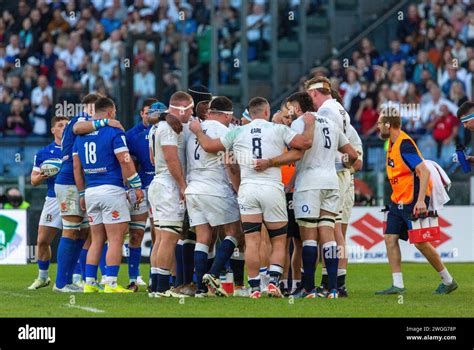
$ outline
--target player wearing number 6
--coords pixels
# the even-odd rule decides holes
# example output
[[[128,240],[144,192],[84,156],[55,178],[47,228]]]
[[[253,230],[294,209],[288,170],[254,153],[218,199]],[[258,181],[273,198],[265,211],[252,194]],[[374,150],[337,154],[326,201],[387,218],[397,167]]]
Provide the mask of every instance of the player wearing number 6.
[[[123,187],[123,175],[127,180],[130,187],[135,190],[138,204],[143,200],[143,193],[141,189],[141,181],[138,175],[126,144],[125,134],[122,130],[108,126],[106,126],[88,134],[77,137],[73,147],[74,163],[74,176],[80,197],[81,210],[87,210],[91,227],[91,245],[87,256],[86,269],[86,283],[84,287],[84,293],[100,292],[97,282],[97,270],[104,243],[108,240],[108,249],[106,257],[107,273],[107,278],[104,293],[122,293],[133,292],[117,285],[117,277],[122,256],[122,247],[125,233],[127,232],[130,215],[126,192]],[[111,99],[103,97],[96,101],[94,119],[114,119],[116,112],[115,105]]]
[[[240,165],[241,171],[241,183],[238,194],[238,199],[245,237],[246,249],[245,258],[248,270],[248,275],[252,298],[259,298],[261,293],[281,297],[279,286],[279,280],[282,274],[286,255],[285,251],[288,219],[284,189],[280,168],[271,168],[262,172],[257,172],[254,167],[255,161],[264,158],[268,159],[282,154],[287,147],[299,149],[307,149],[311,147],[312,133],[314,125],[314,119],[307,124],[306,128],[310,137],[299,135],[286,126],[269,122],[270,112],[270,105],[266,99],[258,97],[251,100],[249,104],[249,113],[252,120],[249,124],[233,129],[219,139],[212,139],[205,134],[198,122],[191,122],[190,128],[196,135],[204,151],[214,153],[226,150],[233,150],[234,157]],[[272,245],[272,250],[269,273],[271,278],[270,282],[264,290],[260,292],[260,278],[259,271],[260,265],[259,250],[262,221],[268,230]]]

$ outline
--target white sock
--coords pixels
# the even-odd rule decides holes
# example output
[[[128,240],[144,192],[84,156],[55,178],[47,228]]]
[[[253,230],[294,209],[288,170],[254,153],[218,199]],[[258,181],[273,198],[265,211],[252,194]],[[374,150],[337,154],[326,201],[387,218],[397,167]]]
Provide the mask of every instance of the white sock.
[[[338,269],[337,274],[337,276],[345,275],[347,274],[347,270],[345,269]]]
[[[86,284],[91,285],[96,285],[97,283],[95,278],[91,277],[86,277]]]
[[[326,268],[322,268],[322,275],[328,275],[327,269]]]
[[[107,282],[106,282],[109,286],[113,288],[116,287],[117,283],[117,277],[115,276],[107,276]]]
[[[293,280],[292,283],[292,288],[291,293],[293,293],[296,289],[298,284],[299,285],[301,282],[301,280]]]
[[[42,280],[46,280],[48,277],[48,270],[39,270],[38,278]]]
[[[400,272],[398,273],[392,273],[393,282],[393,286],[400,288],[404,288],[403,277],[402,273]]]
[[[443,284],[448,285],[449,285],[452,283],[453,279],[446,267],[445,269],[441,270],[443,271],[438,272],[442,280]]]
[[[289,288],[288,287],[288,280],[286,279],[280,281],[283,283],[285,289]]]

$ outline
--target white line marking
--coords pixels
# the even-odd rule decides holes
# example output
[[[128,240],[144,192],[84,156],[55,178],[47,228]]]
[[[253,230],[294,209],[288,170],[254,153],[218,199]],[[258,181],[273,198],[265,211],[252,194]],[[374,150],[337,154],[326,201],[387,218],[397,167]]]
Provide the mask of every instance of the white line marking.
[[[18,293],[12,292],[0,291],[0,294],[10,295],[11,296],[18,297],[31,298],[31,296],[29,295]]]
[[[105,311],[106,310],[102,310],[91,307],[75,305],[76,304],[65,304],[64,306],[71,308],[75,308],[90,312],[97,313],[104,313]]]

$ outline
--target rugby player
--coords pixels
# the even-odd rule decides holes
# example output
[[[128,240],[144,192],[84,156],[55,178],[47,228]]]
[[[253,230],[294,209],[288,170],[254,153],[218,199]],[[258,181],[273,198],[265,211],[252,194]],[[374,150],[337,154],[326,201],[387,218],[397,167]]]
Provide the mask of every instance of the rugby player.
[[[190,226],[195,229],[197,240],[194,257],[197,285],[196,297],[208,296],[207,287],[218,296],[227,296],[227,292],[222,287],[220,283],[220,273],[238,245],[238,241],[242,236],[238,202],[229,177],[238,177],[234,182],[240,182],[240,174],[238,166],[224,164],[226,159],[225,154],[208,153],[200,147],[197,137],[189,137],[186,142],[187,162],[187,186],[185,194]],[[200,124],[205,134],[212,138],[218,138],[226,134],[233,115],[233,108],[232,103],[227,97],[214,97],[210,103],[207,119]],[[225,237],[217,250],[213,264],[208,272],[208,258],[209,248],[212,243],[212,228],[222,227]]]
[[[279,169],[270,169],[259,173],[254,169],[255,159],[271,158],[280,154],[289,146],[298,149],[307,149],[311,147],[312,139],[298,134],[285,126],[268,122],[270,115],[270,106],[267,100],[257,96],[249,102],[249,112],[252,122],[244,126],[233,129],[219,139],[212,139],[203,132],[199,122],[194,121],[190,123],[190,130],[196,134],[200,145],[205,151],[214,153],[226,150],[233,150],[234,156],[241,168],[241,184],[239,189],[238,198],[245,237],[246,251],[245,256],[248,272],[248,279],[251,290],[250,298],[258,298],[263,294],[272,295],[278,297],[282,296],[279,286],[279,281],[282,274],[285,260],[285,255],[287,224],[287,215],[285,197],[281,180],[281,173]],[[267,227],[272,246],[269,273],[271,280],[267,287],[261,291],[259,270],[260,264],[259,248],[261,239],[262,221]],[[307,121],[306,130],[310,137],[314,127],[314,117]]]
[[[150,154],[153,158],[153,162],[155,166],[155,176],[148,190],[150,204],[153,211],[153,218],[157,237],[152,251],[151,260],[152,271],[151,275],[152,279],[150,297],[164,297],[183,296],[171,291],[170,278],[172,265],[175,260],[175,249],[178,241],[182,236],[185,211],[185,200],[184,193],[187,185],[185,180],[186,168],[185,141],[185,133],[187,133],[187,123],[193,113],[194,104],[191,96],[184,92],[177,92],[171,96],[168,113],[176,117],[183,125],[183,132],[177,134],[165,121],[160,121],[153,129],[149,139],[150,145]]]
[[[37,251],[36,255],[39,269],[38,278],[27,288],[33,290],[48,286],[51,280],[48,275],[48,271],[51,258],[51,243],[58,230],[62,229],[61,217],[59,211],[54,190],[54,184],[56,176],[49,177],[43,173],[40,168],[43,162],[49,159],[56,158],[61,158],[61,140],[63,131],[69,119],[66,117],[56,116],[51,119],[51,132],[54,137],[54,141],[52,143],[38,151],[34,159],[34,165],[31,174],[31,184],[36,187],[46,181],[48,189],[38,227],[37,247]]]
[[[122,247],[124,239],[130,220],[130,211],[126,192],[123,187],[123,177],[125,177],[129,185],[135,192],[135,201],[132,205],[142,202],[144,197],[140,178],[136,171],[127,146],[125,133],[120,129],[107,126],[88,134],[77,136],[74,145],[74,177],[80,197],[81,210],[88,212],[91,228],[91,245],[87,254],[86,275],[86,282],[84,286],[84,293],[91,293],[100,292],[101,288],[97,282],[97,272],[101,254],[106,240],[108,247],[106,258],[106,272],[107,278],[103,293],[129,293],[133,290],[125,289],[116,282],[122,257]],[[115,119],[116,109],[113,101],[106,97],[101,97],[94,104],[95,109],[94,120],[98,121],[106,119],[111,120]]]

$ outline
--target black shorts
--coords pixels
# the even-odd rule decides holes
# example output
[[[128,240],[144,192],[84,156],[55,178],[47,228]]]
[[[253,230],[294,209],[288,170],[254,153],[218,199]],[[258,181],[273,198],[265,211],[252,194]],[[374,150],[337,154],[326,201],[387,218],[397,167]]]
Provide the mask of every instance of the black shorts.
[[[286,196],[287,207],[288,217],[288,231],[287,236],[288,238],[293,237],[300,239],[301,239],[300,234],[299,227],[296,222],[295,216],[293,208],[293,193],[287,193]]]
[[[387,215],[387,219],[386,228],[384,234],[398,234],[400,239],[407,241],[408,239],[408,230],[412,230],[412,224],[410,220],[411,214],[413,213],[413,209],[416,203],[416,200],[409,204],[398,204],[391,201],[389,205],[389,210]],[[428,208],[429,202],[429,197],[426,197],[425,202]]]

